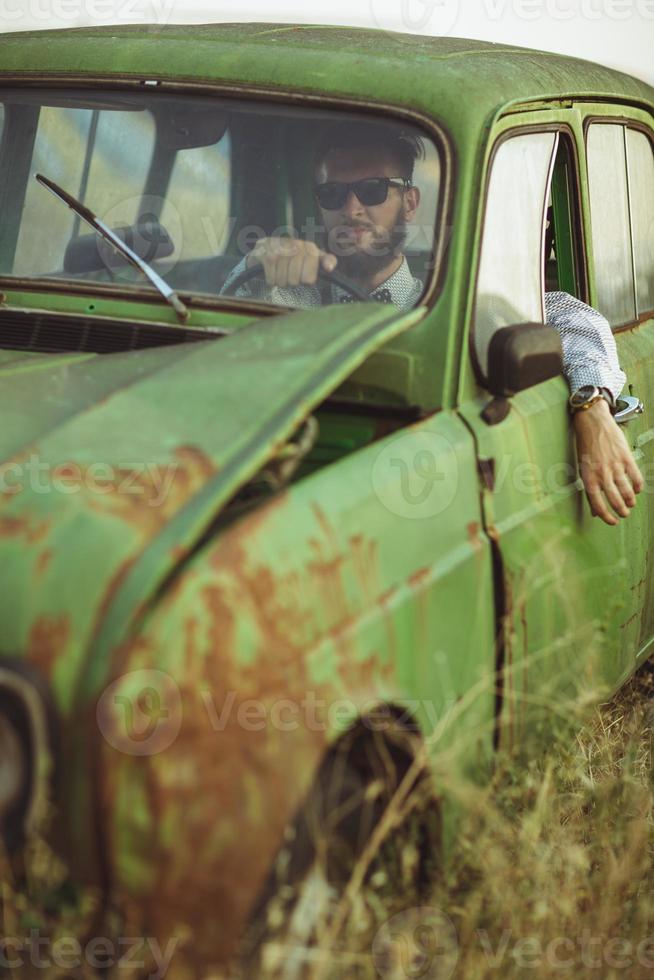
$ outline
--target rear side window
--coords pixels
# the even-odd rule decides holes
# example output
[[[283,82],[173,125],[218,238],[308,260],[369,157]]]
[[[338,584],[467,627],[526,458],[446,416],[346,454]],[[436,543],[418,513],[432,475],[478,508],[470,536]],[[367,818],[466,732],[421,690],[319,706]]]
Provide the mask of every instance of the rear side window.
[[[230,134],[226,133],[219,142],[212,145],[182,149],[176,155],[168,189],[160,220],[166,228],[180,227],[180,240],[171,261],[181,258],[182,241],[184,259],[194,259],[223,254],[230,234],[231,142]]]
[[[500,144],[493,159],[487,195],[477,290],[474,329],[474,348],[480,371],[485,376],[487,372],[488,346],[495,331],[507,325],[528,322],[543,322],[543,251],[545,206],[559,134],[552,132],[532,132],[508,138]]]
[[[598,308],[613,326],[631,322],[654,307],[654,246],[652,242],[654,231],[654,161],[651,142],[644,133],[620,124],[595,123],[588,128],[587,147],[592,236]]]
[[[629,193],[631,204],[631,225],[636,292],[637,311],[639,315],[654,309],[654,151],[652,143],[645,133],[632,129],[626,129],[626,141]]]

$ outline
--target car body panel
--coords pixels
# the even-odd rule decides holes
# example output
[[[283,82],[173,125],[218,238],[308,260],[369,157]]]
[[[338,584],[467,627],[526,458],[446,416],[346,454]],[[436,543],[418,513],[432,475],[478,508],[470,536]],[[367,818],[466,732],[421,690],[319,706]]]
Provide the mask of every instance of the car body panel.
[[[96,653],[118,640],[138,608],[152,596],[157,584],[190,548],[228,499],[279,449],[317,403],[372,350],[420,318],[420,309],[402,317],[378,306],[344,308],[337,318],[332,311],[312,313],[310,332],[304,312],[247,327],[222,340],[102,357],[47,355],[5,361],[1,393],[7,425],[3,429],[2,540],[6,550],[2,590],[3,650],[30,649],[56,687],[62,704],[70,710],[79,663],[92,636]],[[86,546],[75,551],[74,563],[60,544],[66,535],[81,536]],[[242,381],[249,371],[258,379],[246,404],[239,399]],[[259,378],[262,363],[278,365],[264,380]],[[112,633],[113,603],[122,601]],[[39,386],[40,401],[34,402],[32,383]],[[118,588],[129,571],[125,593]],[[99,466],[97,481],[88,467]],[[97,554],[104,555],[100,575]],[[122,481],[124,497],[115,494]]]
[[[0,473],[12,480],[33,455],[65,484],[93,463],[108,463],[142,493],[6,491],[0,497],[0,652],[29,659],[50,681],[59,710],[65,768],[57,801],[62,819],[56,833],[77,879],[102,886],[105,899],[126,900],[132,926],[164,943],[179,938],[178,965],[197,976],[228,961],[284,835],[329,747],[352,722],[391,704],[420,728],[436,775],[486,777],[497,744],[515,747],[546,715],[566,709],[568,696],[613,690],[646,654],[654,635],[651,496],[644,495],[626,524],[610,529],[591,519],[574,471],[575,463],[564,381],[557,377],[514,395],[498,424],[489,423],[490,393],[469,357],[479,256],[493,148],[510,129],[567,128],[576,149],[585,262],[578,293],[595,302],[583,125],[591,113],[651,122],[654,93],[646,84],[599,65],[523,49],[450,38],[424,38],[364,30],[252,24],[91,29],[0,37],[0,80],[10,85],[137,89],[147,80],[154,91],[250,98],[407,117],[442,138],[448,181],[442,204],[443,252],[422,306],[404,315],[367,304],[285,313],[233,300],[190,302],[190,326],[234,330],[224,340],[108,355],[0,352]],[[93,283],[3,280],[0,316],[20,310],[173,326],[174,311],[146,290]],[[654,384],[654,341],[651,318],[616,334],[621,361],[647,410],[625,430],[642,464],[653,462],[652,413],[647,394]],[[289,442],[313,412],[322,436],[288,485],[235,509],[235,498]],[[443,801],[451,826],[455,804]]]
[[[134,637],[113,651],[111,702],[103,695],[103,733],[83,749],[94,758],[93,781],[113,887],[138,905],[138,928],[163,940],[193,929],[194,942],[186,954],[204,967],[229,955],[292,817],[328,745],[358,717],[372,716],[378,703],[394,705],[420,725],[437,770],[485,779],[491,764],[495,731],[495,613],[491,545],[481,528],[473,441],[466,427],[451,413],[440,413],[383,439],[304,479],[263,507],[228,527],[185,565]],[[149,752],[139,755],[121,701],[153,671],[164,671],[162,705],[169,712],[170,734],[164,725]],[[428,496],[429,514],[397,493],[393,481],[400,460],[411,466],[417,452],[433,451],[441,478]],[[215,930],[215,906],[221,909],[221,930]],[[425,485],[419,480],[411,488],[417,498]],[[79,822],[78,843],[89,823]],[[447,519],[436,532],[436,514]],[[88,772],[88,766],[74,765],[75,773]]]

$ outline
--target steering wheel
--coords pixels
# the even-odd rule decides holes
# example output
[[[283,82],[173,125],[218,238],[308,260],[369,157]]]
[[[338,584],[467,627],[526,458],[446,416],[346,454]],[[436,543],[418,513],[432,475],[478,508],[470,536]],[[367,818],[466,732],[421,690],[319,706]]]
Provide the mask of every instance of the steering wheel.
[[[371,298],[363,289],[349,279],[336,272],[329,272],[319,267],[318,277],[343,289],[362,302],[370,302]],[[262,276],[263,266],[258,263],[248,268],[244,269],[222,293],[223,296],[231,296],[239,287],[253,278]],[[283,288],[297,288],[291,286]]]

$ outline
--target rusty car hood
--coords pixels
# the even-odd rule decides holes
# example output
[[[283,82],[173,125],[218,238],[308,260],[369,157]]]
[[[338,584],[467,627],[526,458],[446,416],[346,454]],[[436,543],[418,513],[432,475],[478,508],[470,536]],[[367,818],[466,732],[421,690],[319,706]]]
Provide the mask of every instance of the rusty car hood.
[[[93,648],[86,685],[101,685],[110,650],[125,636],[173,570],[195,546],[225,504],[290,437],[307,414],[375,350],[422,318],[421,307],[403,315],[379,304],[350,304],[292,313],[251,323],[222,339],[111,355],[1,353],[0,367],[0,651],[29,657],[50,679],[61,711],[70,710],[85,654]]]

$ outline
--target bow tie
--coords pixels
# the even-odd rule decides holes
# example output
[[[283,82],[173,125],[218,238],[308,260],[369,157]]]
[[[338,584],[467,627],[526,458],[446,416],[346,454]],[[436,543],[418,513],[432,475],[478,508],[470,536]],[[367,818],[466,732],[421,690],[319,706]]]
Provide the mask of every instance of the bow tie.
[[[393,302],[390,290],[387,288],[383,287],[375,290],[371,293],[370,298],[372,300],[385,303],[391,303]],[[348,303],[359,302],[352,295],[344,293],[338,300],[339,303]]]

